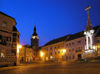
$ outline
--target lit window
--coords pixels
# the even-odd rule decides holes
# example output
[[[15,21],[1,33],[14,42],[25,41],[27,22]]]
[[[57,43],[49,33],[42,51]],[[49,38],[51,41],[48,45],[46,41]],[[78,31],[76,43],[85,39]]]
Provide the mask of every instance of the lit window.
[[[3,52],[2,54],[1,52],[1,57],[4,58],[5,57]]]
[[[50,56],[51,59],[54,57]]]
[[[63,58],[62,54],[61,57],[62,58]]]
[[[7,26],[7,22],[3,21],[3,28],[6,28]]]
[[[63,50],[60,52],[63,53]]]

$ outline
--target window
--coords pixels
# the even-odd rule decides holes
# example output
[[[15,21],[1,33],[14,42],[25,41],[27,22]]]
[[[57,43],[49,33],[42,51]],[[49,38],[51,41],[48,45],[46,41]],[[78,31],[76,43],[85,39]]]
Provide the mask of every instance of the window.
[[[50,56],[51,59],[54,57]]]
[[[13,42],[16,42],[16,38],[13,38]]]
[[[13,33],[13,36],[17,36],[17,34],[15,33]]]
[[[2,39],[2,36],[0,34],[0,39]]]
[[[16,46],[16,44],[13,44],[12,47],[15,48]]]
[[[49,49],[52,50],[52,47]]]
[[[7,26],[7,22],[3,21],[3,28],[6,28]]]
[[[77,42],[80,43],[81,43],[81,39],[80,41]]]
[[[72,45],[74,45],[74,42],[72,42]]]
[[[4,38],[2,38],[2,43],[5,43],[6,42]]]
[[[52,55],[52,52],[49,54]]]
[[[68,61],[68,56],[66,56],[66,60]]]
[[[97,43],[100,43],[99,39],[98,41],[97,39]]]
[[[71,60],[71,56],[69,56],[70,61]]]
[[[60,52],[63,53],[63,50]]]
[[[60,53],[60,51],[57,52]]]
[[[0,57],[4,58],[4,56],[5,58],[4,53],[1,53]]]
[[[68,44],[65,45],[68,46]]]
[[[61,55],[61,58],[63,58],[63,55]]]
[[[73,59],[76,57],[73,55],[72,58]]]
[[[72,48],[72,51],[74,51],[74,48]]]
[[[71,43],[68,44],[71,45]]]
[[[7,41],[11,41],[11,37],[7,37]]]
[[[69,49],[69,52],[71,52],[71,49]]]
[[[59,45],[58,48],[60,47]]]

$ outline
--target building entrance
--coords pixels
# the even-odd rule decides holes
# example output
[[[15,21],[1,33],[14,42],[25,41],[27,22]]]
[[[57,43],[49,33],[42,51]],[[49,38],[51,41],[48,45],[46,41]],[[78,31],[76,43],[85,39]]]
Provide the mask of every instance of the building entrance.
[[[82,59],[81,58],[81,54],[78,54],[78,60]]]

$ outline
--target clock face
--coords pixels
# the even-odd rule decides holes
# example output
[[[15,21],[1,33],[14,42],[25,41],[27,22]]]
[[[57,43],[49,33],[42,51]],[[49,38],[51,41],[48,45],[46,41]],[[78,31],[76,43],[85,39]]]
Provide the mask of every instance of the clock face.
[[[35,39],[39,39],[39,37],[37,36],[32,36],[31,38]]]

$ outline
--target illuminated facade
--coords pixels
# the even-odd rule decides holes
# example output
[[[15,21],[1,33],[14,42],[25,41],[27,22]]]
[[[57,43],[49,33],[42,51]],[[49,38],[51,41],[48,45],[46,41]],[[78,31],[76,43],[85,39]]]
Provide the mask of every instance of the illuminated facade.
[[[16,65],[17,63],[17,44],[19,44],[19,37],[20,35],[16,27],[16,23],[15,19],[8,15],[2,12],[0,12],[0,25],[1,23],[0,28],[0,66],[5,65]]]
[[[75,34],[71,34],[63,37],[52,40],[45,44],[41,49],[41,50],[44,54],[41,58],[42,60],[47,61],[51,60],[58,61],[64,61],[62,60],[68,61],[72,61],[84,59],[91,58],[95,58],[100,57],[100,25],[96,26],[97,27],[92,27],[90,20],[89,12],[90,6],[86,8],[86,9],[88,13],[88,22],[86,28],[86,30]],[[63,54],[63,50],[65,51]]]
[[[22,48],[20,50],[20,62],[28,62],[39,61],[39,46],[38,48],[39,42],[39,37],[37,36],[38,34],[36,32],[36,26],[34,26],[34,32],[31,37],[31,46],[29,45],[22,46]]]
[[[41,49],[41,50],[44,54],[43,53],[43,57],[40,58],[44,61],[54,60],[57,61],[64,61],[65,60],[65,56],[66,50],[64,44],[66,39],[67,39],[71,36],[69,35],[56,39],[52,40],[45,44]]]
[[[86,48],[86,36],[84,35],[84,31],[82,31],[75,34],[72,34],[62,37],[52,40],[45,44],[41,49],[42,52],[44,53],[41,58],[43,61],[51,61],[49,60],[58,61],[73,61],[77,60],[84,59],[86,58],[85,54],[88,54],[84,52],[86,52],[85,46]],[[97,26],[92,28],[94,29],[92,30],[96,30],[95,31],[93,35],[93,47],[95,50],[95,54],[91,55],[95,57],[93,58],[100,57],[100,25]],[[63,51],[64,49],[64,53]]]

